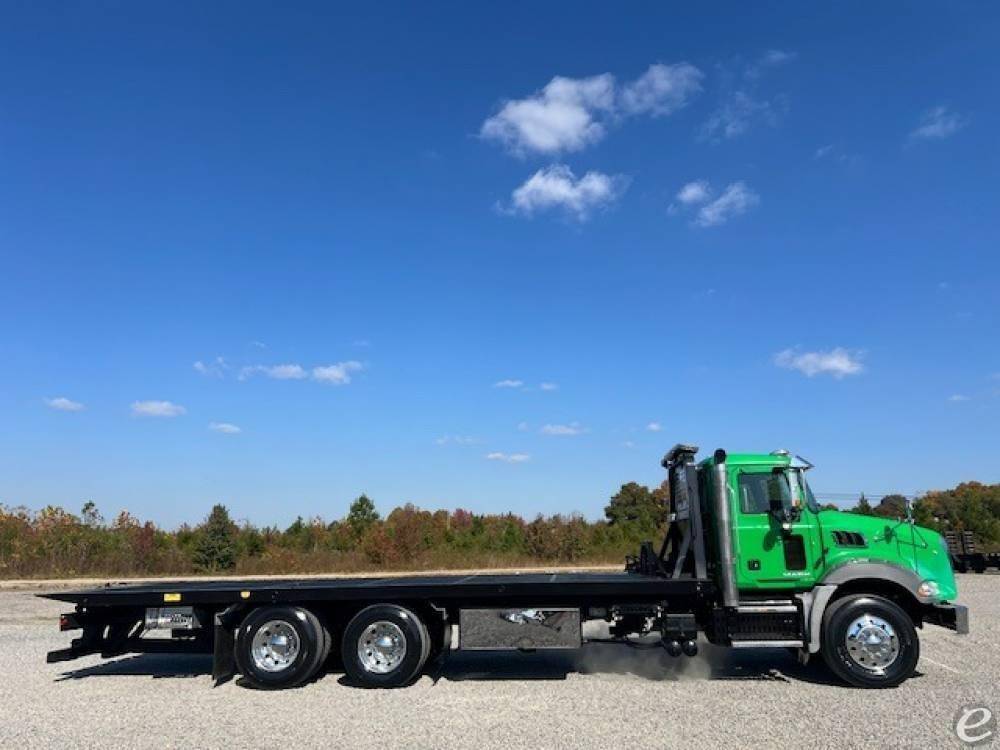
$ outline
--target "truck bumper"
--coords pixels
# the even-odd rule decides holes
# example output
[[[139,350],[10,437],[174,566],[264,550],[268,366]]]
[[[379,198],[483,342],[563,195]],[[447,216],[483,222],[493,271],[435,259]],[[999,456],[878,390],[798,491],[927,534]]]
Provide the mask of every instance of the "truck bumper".
[[[969,620],[967,607],[963,605],[951,604],[937,604],[926,607],[924,617],[925,621],[954,631],[958,634],[964,635],[969,633]]]

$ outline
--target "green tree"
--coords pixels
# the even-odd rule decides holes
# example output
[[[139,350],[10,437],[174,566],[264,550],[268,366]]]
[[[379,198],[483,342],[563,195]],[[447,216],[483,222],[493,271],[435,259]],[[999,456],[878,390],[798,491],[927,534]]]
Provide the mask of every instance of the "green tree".
[[[373,501],[364,494],[361,494],[351,505],[346,520],[356,539],[360,539],[371,526],[379,521],[380,517],[374,505]]]
[[[236,563],[236,544],[237,528],[224,504],[215,504],[201,529],[193,557],[194,565],[198,570],[212,572],[232,569]]]
[[[239,530],[236,540],[236,548],[237,558],[249,558],[261,556],[265,550],[265,545],[264,538],[258,529],[252,526],[246,521]]]
[[[622,486],[618,493],[613,496],[605,509],[605,514],[610,525],[619,525],[625,527],[633,538],[653,536],[665,522],[668,513],[664,491],[651,492],[649,488],[632,481]]]
[[[849,512],[868,516],[875,515],[871,505],[863,493],[862,493],[855,508],[851,508]]]

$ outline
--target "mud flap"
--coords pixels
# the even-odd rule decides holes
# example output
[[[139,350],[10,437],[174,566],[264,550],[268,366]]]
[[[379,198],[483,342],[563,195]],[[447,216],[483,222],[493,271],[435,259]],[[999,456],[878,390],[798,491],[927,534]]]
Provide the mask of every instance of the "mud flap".
[[[238,615],[242,609],[238,604],[214,615],[213,660],[212,676],[216,687],[232,679],[236,672],[235,655],[235,637]]]

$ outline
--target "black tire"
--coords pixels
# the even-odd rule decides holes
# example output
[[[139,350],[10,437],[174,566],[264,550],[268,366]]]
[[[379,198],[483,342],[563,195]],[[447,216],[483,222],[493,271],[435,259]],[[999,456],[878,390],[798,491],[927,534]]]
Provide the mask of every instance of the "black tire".
[[[275,689],[292,687],[302,684],[318,671],[328,654],[330,637],[328,631],[313,613],[303,608],[289,606],[260,607],[245,618],[238,631],[235,646],[235,658],[238,670],[253,687],[265,689]],[[282,623],[295,632],[298,644],[295,656],[286,666],[270,671],[261,667],[254,658],[253,647],[255,636],[270,623]]]
[[[411,611],[398,605],[379,604],[367,607],[354,616],[344,631],[341,653],[345,672],[354,683],[362,687],[381,688],[390,688],[408,685],[418,676],[426,661],[431,649],[429,633],[421,619]],[[372,671],[364,664],[359,653],[359,648],[370,627],[381,622],[392,623],[402,633],[405,643],[405,653],[396,665],[386,672]]]
[[[825,661],[836,675],[853,686],[865,688],[883,688],[897,686],[912,675],[919,659],[919,639],[911,618],[898,604],[879,596],[862,594],[845,597],[832,603],[824,614],[822,633],[822,650]],[[895,635],[896,656],[890,663],[882,665],[872,662],[867,665],[861,663],[873,657],[862,649],[853,655],[847,644],[848,631],[865,614],[880,620],[890,626]]]
[[[332,649],[333,641],[333,637],[329,627],[324,619],[320,618],[321,629],[324,637],[324,641],[322,651],[317,669],[317,671],[322,670],[325,666],[329,658]]]

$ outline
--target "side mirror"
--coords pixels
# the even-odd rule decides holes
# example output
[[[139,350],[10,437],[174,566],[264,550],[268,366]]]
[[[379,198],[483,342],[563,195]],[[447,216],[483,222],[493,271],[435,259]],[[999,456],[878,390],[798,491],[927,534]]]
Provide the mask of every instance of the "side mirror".
[[[776,496],[772,495],[769,499],[769,507],[771,514],[783,518],[785,515],[785,508],[780,496]]]

